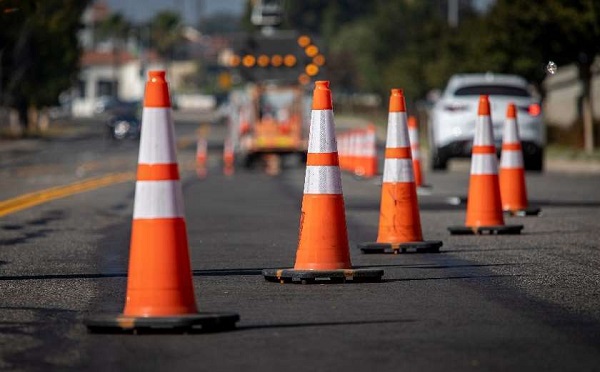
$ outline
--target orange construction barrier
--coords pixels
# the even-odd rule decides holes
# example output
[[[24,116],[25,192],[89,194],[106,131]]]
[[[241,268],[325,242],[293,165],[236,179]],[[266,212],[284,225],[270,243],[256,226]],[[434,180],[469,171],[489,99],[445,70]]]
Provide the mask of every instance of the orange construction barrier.
[[[479,104],[478,113],[472,150],[471,166],[465,226],[454,226],[448,228],[451,234],[480,234],[486,232],[500,234],[519,234],[524,226],[520,225],[505,225],[503,217],[501,202],[496,151],[494,143],[493,128],[490,113],[489,97],[481,94]]]
[[[417,187],[426,188],[431,187],[425,184],[422,169],[421,163],[420,148],[419,129],[417,119],[413,116],[408,116],[408,125],[409,137],[411,146],[411,150],[413,162],[413,166],[415,175],[415,183]]]
[[[528,204],[522,151],[517,122],[517,113],[516,106],[510,102],[507,108],[506,120],[505,122],[499,174],[500,190],[503,210],[515,216],[534,216],[540,214],[540,208],[530,208]]]
[[[411,152],[408,131],[404,96],[402,89],[392,89],[390,98],[387,136],[384,165],[383,181],[381,193],[381,200],[378,237],[376,243],[362,243],[357,246],[365,253],[404,252],[409,250],[420,252],[438,252],[443,243],[439,241],[423,241]]]
[[[306,283],[326,280],[330,282],[361,281],[380,281],[384,270],[376,269],[367,269],[353,270],[351,265],[346,225],[345,213],[333,117],[333,109],[329,81],[317,81],[314,92],[310,127],[306,170],[298,247],[294,269],[263,270],[263,274],[268,281]]]
[[[91,331],[109,332],[118,331],[162,330],[179,331],[197,327],[213,329],[233,327],[239,318],[238,314],[202,314],[197,311],[192,280],[182,193],[179,175],[169,93],[164,71],[150,71],[145,94],[134,206],[126,301],[123,314],[90,318],[85,322]]]

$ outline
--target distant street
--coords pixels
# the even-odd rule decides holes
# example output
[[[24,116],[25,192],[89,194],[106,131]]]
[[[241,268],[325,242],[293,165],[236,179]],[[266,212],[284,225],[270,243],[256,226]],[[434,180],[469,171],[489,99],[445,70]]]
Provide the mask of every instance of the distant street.
[[[199,180],[194,171],[195,131],[211,116],[176,114],[176,130],[196,298],[200,311],[239,312],[241,319],[235,331],[210,334],[176,335],[90,335],[81,321],[90,313],[123,311],[135,182],[126,180],[29,207],[0,217],[0,370],[46,371],[59,370],[128,371],[188,370],[209,371],[427,371],[469,370],[504,371],[591,371],[600,369],[600,174],[554,172],[527,175],[530,203],[542,207],[542,217],[506,218],[508,224],[524,224],[522,236],[450,236],[446,226],[464,224],[465,204],[455,204],[466,197],[469,176],[467,167],[452,167],[449,172],[424,174],[432,192],[420,196],[421,218],[425,239],[444,241],[440,254],[362,255],[355,244],[376,239],[380,191],[377,179],[365,180],[346,174],[342,177],[353,265],[360,267],[379,267],[385,270],[383,283],[316,285],[282,285],[264,281],[261,269],[294,266],[305,168],[288,161],[280,175],[270,177],[259,169],[250,171],[237,168],[232,177],[222,175],[221,158],[225,127],[212,126],[209,139],[209,171],[207,179]],[[116,174],[136,172],[138,141],[116,142],[107,138],[103,123],[92,120],[56,129],[51,139],[8,142],[9,150],[0,148],[0,202],[34,192]]]

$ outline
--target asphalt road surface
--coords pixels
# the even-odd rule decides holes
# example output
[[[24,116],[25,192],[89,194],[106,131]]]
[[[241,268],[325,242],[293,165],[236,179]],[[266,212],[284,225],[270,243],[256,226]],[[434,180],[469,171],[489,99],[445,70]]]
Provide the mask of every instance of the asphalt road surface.
[[[193,170],[194,132],[207,117],[180,117],[176,126],[194,284],[199,310],[213,312],[237,312],[242,317],[235,331],[180,335],[89,335],[82,321],[88,314],[123,311],[134,191],[134,181],[121,182],[46,202],[0,217],[0,370],[193,371],[466,371],[587,371],[600,370],[600,174],[547,173],[527,175],[530,202],[543,208],[542,217],[508,218],[505,222],[525,225],[521,236],[450,236],[446,226],[463,224],[466,206],[447,203],[467,196],[468,171],[461,168],[445,173],[426,174],[426,181],[433,186],[430,195],[420,195],[421,218],[425,239],[444,241],[441,254],[362,255],[355,244],[376,239],[380,190],[377,180],[365,180],[346,175],[342,177],[353,266],[383,268],[386,272],[382,283],[315,285],[283,285],[264,281],[260,270],[294,266],[305,169],[288,161],[280,175],[270,177],[263,172],[238,170],[231,178],[222,175],[220,146],[224,128],[211,128],[209,176],[200,181]],[[102,124],[90,122],[66,129],[49,140],[26,140],[0,151],[0,200],[112,173],[136,171],[137,141],[115,143],[104,138]]]

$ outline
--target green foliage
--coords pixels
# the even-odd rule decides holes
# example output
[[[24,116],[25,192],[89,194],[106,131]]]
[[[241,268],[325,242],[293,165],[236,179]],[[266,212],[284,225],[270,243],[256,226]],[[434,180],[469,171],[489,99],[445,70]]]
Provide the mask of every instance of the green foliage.
[[[447,1],[424,0],[366,1],[344,1],[309,0],[286,2],[287,27],[320,33],[327,43],[330,78],[346,90],[366,90],[387,96],[389,88],[396,86],[403,88],[409,98],[420,98],[431,88],[441,88],[452,74],[460,72],[481,72],[514,73],[522,75],[538,85],[545,76],[544,67],[550,59],[560,65],[581,61],[586,55],[588,63],[600,50],[600,0],[541,0],[535,1],[499,0],[484,14],[476,14],[467,1],[461,1],[460,22],[457,28],[448,27],[446,19]]]
[[[167,59],[171,59],[176,46],[182,39],[181,29],[183,25],[179,13],[168,11],[161,11],[154,16],[150,23],[152,44],[160,55]]]
[[[30,106],[41,107],[56,104],[58,95],[72,86],[77,77],[80,52],[77,37],[82,13],[88,2],[79,0],[46,0],[42,1],[26,0],[8,0],[1,3],[0,24],[0,49],[2,49],[2,84],[4,101],[8,104],[22,109]]]

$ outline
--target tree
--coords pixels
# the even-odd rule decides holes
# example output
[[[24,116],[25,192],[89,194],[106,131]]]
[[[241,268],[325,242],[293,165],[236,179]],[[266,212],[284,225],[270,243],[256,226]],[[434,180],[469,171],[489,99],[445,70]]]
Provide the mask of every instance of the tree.
[[[74,0],[47,0],[43,1],[27,0],[6,0],[0,4],[2,11],[0,15],[0,43],[2,50],[2,102],[18,110],[21,126],[26,129],[28,121],[28,111],[29,107],[40,108],[56,104],[58,100],[58,95],[72,86],[78,75],[78,68],[80,53],[76,32],[81,28],[80,19],[88,1]]]
[[[179,14],[171,11],[163,11],[156,14],[150,23],[151,30],[150,37],[151,35],[152,44],[160,55],[168,61],[172,60],[175,48],[182,39],[182,32],[181,34],[182,23]]]

